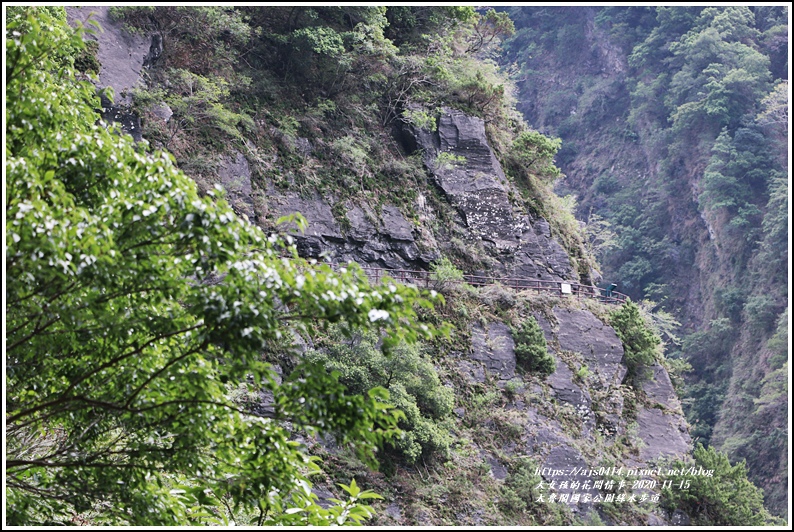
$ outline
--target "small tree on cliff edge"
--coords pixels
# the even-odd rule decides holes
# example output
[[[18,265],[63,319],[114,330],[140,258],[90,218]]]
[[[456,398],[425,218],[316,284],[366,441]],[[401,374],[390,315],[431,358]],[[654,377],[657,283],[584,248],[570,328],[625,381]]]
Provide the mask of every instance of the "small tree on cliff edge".
[[[742,461],[732,466],[727,455],[711,447],[705,448],[699,442],[693,452],[694,462],[678,460],[672,462],[665,470],[680,470],[682,474],[666,475],[663,480],[669,481],[669,485],[664,482],[661,494],[662,506],[670,515],[677,509],[685,512],[692,520],[692,525],[731,526],[743,526],[786,525],[781,519],[770,515],[763,505],[763,491],[747,479],[746,463]]]
[[[531,316],[522,323],[520,329],[513,328],[512,333],[515,344],[516,363],[526,371],[539,374],[543,377],[550,375],[556,370],[556,363],[554,357],[548,353],[547,343],[542,330],[534,317]]]
[[[314,463],[290,437],[290,429],[332,433],[372,462],[373,450],[396,432],[398,413],[386,404],[383,390],[352,396],[323,368],[302,366],[280,383],[261,355],[265,347],[298,331],[332,322],[367,328],[388,327],[391,341],[431,335],[429,328],[416,322],[413,304],[432,305],[414,289],[399,284],[372,288],[358,269],[339,273],[301,261],[279,258],[277,238],[265,239],[258,229],[236,218],[225,202],[198,197],[194,183],[177,169],[167,154],[146,155],[128,138],[106,130],[94,110],[99,107],[93,86],[75,80],[68,51],[82,48],[80,35],[42,11],[24,21],[9,20],[7,33],[6,182],[6,510],[8,525],[62,524],[88,511],[94,524],[163,525],[205,523],[216,518],[220,500],[231,510],[256,515],[258,524],[338,524],[366,518],[369,510],[329,512],[312,503],[306,478]],[[250,383],[251,391],[269,390],[274,398],[269,414],[245,408],[227,398],[226,383]],[[347,492],[354,501],[364,497],[353,484]]]
[[[657,350],[661,343],[660,337],[656,334],[645,324],[637,304],[632,302],[627,302],[618,309],[610,313],[609,322],[621,340],[624,348],[624,354],[623,363],[628,367],[628,376],[632,381],[643,377],[643,368],[654,363],[657,358]]]

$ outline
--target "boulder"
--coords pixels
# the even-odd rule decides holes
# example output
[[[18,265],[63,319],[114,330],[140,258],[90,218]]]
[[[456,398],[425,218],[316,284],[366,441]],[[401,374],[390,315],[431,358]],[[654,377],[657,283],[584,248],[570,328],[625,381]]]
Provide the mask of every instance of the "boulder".
[[[558,323],[556,336],[560,349],[574,352],[580,354],[587,365],[595,383],[605,388],[615,384],[620,384],[627,370],[621,363],[624,354],[622,343],[613,329],[603,323],[588,310],[579,310],[557,307],[553,311]]]
[[[307,199],[301,198],[296,194],[294,195],[290,194],[283,208],[282,215],[294,212],[299,212],[307,219],[308,225],[304,234],[307,237],[312,237],[328,241],[336,241],[340,242],[344,241],[344,237],[332,212],[331,206],[328,201],[318,195]]]
[[[173,111],[168,104],[164,102],[160,102],[149,109],[152,114],[167,123],[173,115]]]
[[[473,384],[484,383],[486,379],[485,371],[482,365],[473,363],[469,361],[462,360],[458,362],[458,366],[461,370],[461,374],[469,384]]]
[[[479,324],[473,324],[472,329],[472,342],[471,359],[484,363],[487,370],[504,380],[512,379],[515,375],[516,360],[514,351],[515,345],[510,330],[503,322],[490,322],[485,329]]]
[[[664,457],[673,458],[682,458],[689,452],[691,442],[686,423],[681,415],[668,413],[657,408],[649,408],[641,407],[637,413],[638,437],[644,442],[644,446],[640,449],[640,460],[647,462]]]
[[[402,514],[400,506],[396,503],[391,503],[385,509],[384,513],[393,519],[393,520],[398,521],[402,518]]]
[[[233,152],[235,154],[222,156],[217,172],[220,183],[226,191],[226,199],[237,214],[245,216],[249,221],[254,222],[256,217],[252,196],[253,192],[251,177],[251,171],[247,160],[241,152]]]
[[[313,152],[314,148],[310,140],[303,137],[298,137],[294,139],[293,147],[298,153],[304,157],[309,156]]]

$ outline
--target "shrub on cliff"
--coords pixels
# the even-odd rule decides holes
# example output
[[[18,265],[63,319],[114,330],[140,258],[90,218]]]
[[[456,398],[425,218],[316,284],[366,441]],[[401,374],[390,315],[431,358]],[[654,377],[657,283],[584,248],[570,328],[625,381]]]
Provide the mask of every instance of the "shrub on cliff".
[[[433,282],[433,287],[438,290],[443,291],[449,290],[455,283],[459,283],[463,281],[464,277],[463,271],[459,269],[446,257],[442,257],[431,265],[431,269],[430,278]]]
[[[448,459],[452,442],[450,417],[454,404],[453,390],[442,384],[432,363],[423,356],[418,345],[403,344],[396,346],[386,355],[379,347],[377,334],[371,333],[355,334],[349,341],[337,330],[333,330],[327,337],[319,339],[317,343],[318,349],[306,353],[307,360],[339,373],[339,381],[347,387],[350,393],[366,393],[372,388],[383,387],[389,391],[390,401],[406,415],[399,425],[405,431],[401,438],[395,439],[386,446],[393,454],[412,464],[421,458],[430,459],[434,457]]]
[[[547,344],[542,331],[535,318],[530,316],[518,329],[514,328],[512,330],[515,345],[516,363],[527,372],[537,373],[543,376],[551,375],[556,370],[556,363],[552,355],[548,354]]]
[[[670,470],[679,470],[682,474],[664,476],[661,496],[662,507],[671,513],[676,509],[684,511],[691,519],[693,525],[708,526],[758,526],[785,523],[775,523],[778,519],[771,516],[763,506],[763,491],[748,480],[744,461],[732,466],[726,454],[719,452],[710,446],[707,450],[699,442],[694,451],[694,463],[677,460],[665,469]]]
[[[627,302],[618,309],[610,313],[609,322],[621,340],[624,348],[624,354],[623,363],[628,367],[628,378],[635,379],[641,377],[642,368],[655,363],[657,356],[657,349],[661,344],[661,339],[648,326],[643,319],[637,304],[632,302]]]

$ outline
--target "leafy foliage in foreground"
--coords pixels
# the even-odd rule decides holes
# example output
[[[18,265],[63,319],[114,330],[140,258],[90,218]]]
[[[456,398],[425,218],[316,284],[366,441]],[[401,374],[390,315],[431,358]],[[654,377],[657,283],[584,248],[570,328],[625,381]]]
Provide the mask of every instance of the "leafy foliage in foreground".
[[[397,433],[398,412],[387,404],[383,388],[353,396],[325,369],[303,364],[280,383],[262,356],[263,349],[289,333],[334,322],[365,329],[387,326],[386,344],[430,336],[432,329],[417,324],[414,305],[433,306],[414,289],[402,285],[371,288],[359,269],[337,272],[296,259],[283,259],[281,241],[236,218],[225,202],[198,196],[195,185],[165,154],[143,155],[130,139],[105,128],[94,110],[100,106],[91,84],[75,81],[69,50],[81,50],[82,38],[63,24],[42,12],[24,21],[9,20],[7,37],[6,183],[6,503],[8,525],[63,524],[80,513],[90,513],[94,523],[141,525],[203,523],[215,518],[219,504],[256,513],[258,523],[296,522],[287,516],[304,512],[306,524],[339,524],[364,517],[356,506],[363,496],[350,485],[347,511],[319,513],[307,491],[306,475],[317,467],[286,429],[331,433],[372,463],[375,449]],[[251,391],[268,390],[274,398],[270,411],[242,406],[228,398],[225,383],[247,383]]]

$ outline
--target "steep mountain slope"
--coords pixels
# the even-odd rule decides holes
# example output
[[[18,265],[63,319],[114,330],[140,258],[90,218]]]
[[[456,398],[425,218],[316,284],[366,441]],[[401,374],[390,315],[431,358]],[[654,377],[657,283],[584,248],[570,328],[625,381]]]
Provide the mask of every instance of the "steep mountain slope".
[[[519,107],[533,126],[564,141],[558,160],[567,176],[558,189],[579,199],[578,215],[589,223],[606,279],[615,281],[635,299],[648,299],[657,310],[666,310],[681,322],[677,355],[694,366],[685,389],[685,406],[696,440],[723,448],[736,461],[746,458],[751,478],[765,489],[767,503],[779,513],[787,508],[787,398],[783,375],[787,374],[787,350],[777,341],[787,335],[787,170],[787,83],[788,9],[768,6],[752,8],[511,8],[518,32],[507,45],[507,58],[519,72]]]
[[[133,9],[107,19],[106,33],[99,36],[98,59],[109,58],[107,46],[129,39],[117,18],[143,29],[150,46],[143,57],[139,48],[130,49],[131,70],[145,73],[139,89],[117,92],[132,99],[131,116],[141,116],[140,130],[152,146],[170,149],[180,166],[205,190],[221,184],[237,213],[266,230],[275,230],[279,217],[300,211],[308,227],[292,233],[302,256],[394,269],[433,269],[435,288],[446,294],[447,305],[424,316],[430,322],[452,321],[456,329],[448,339],[403,350],[400,357],[384,358],[377,338],[338,336],[339,331],[324,331],[277,346],[263,356],[287,371],[298,357],[312,357],[341,372],[344,384],[353,390],[379,384],[389,389],[393,401],[406,412],[406,438],[381,455],[384,473],[373,473],[346,450],[323,440],[302,439],[324,461],[324,473],[316,484],[323,499],[339,494],[333,484],[354,476],[360,484],[384,494],[378,524],[661,524],[688,520],[673,500],[659,501],[658,487],[665,475],[652,470],[659,460],[686,457],[692,442],[661,353],[648,346],[653,365],[644,373],[625,349],[634,349],[619,316],[599,301],[511,290],[496,284],[477,289],[452,283],[460,271],[543,281],[593,283],[599,275],[570,210],[550,189],[559,172],[553,162],[559,145],[525,126],[510,105],[509,90],[483,45],[504,21],[490,14],[475,25],[464,8],[319,8]],[[545,374],[523,356],[531,329],[544,357],[547,345],[554,363]],[[590,469],[603,483],[588,482]],[[564,503],[545,500],[553,492]]]

